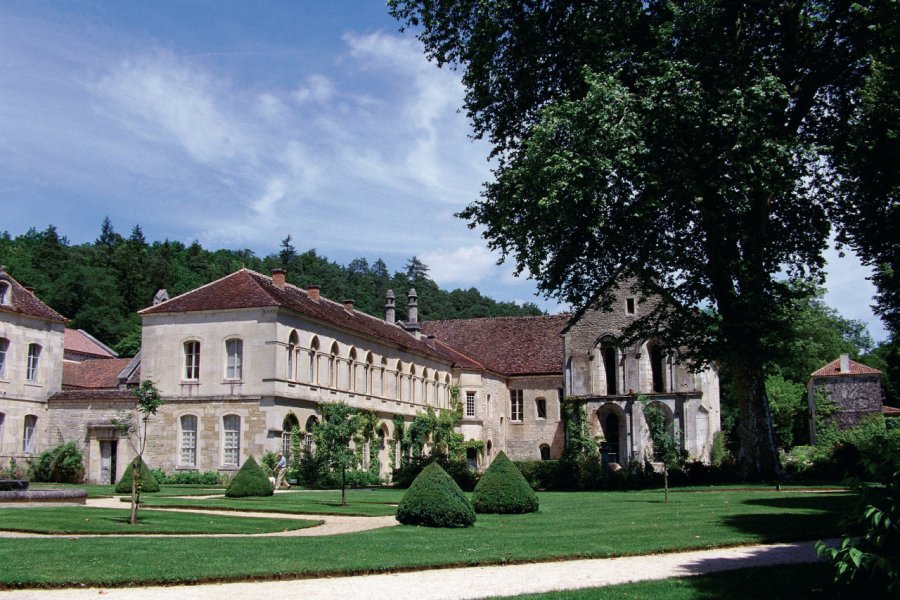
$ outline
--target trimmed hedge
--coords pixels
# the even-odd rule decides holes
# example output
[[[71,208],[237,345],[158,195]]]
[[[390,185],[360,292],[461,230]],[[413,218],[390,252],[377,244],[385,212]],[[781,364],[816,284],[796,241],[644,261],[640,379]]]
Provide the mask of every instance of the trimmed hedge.
[[[515,464],[501,451],[493,461],[476,486],[472,498],[473,507],[477,513],[518,514],[538,511],[539,505],[538,498]]]
[[[422,525],[430,527],[469,527],[475,523],[476,515],[473,507],[460,488],[438,463],[430,463],[416,478],[403,497],[398,507],[396,518],[401,524]]]
[[[232,480],[225,492],[225,496],[231,498],[272,496],[274,493],[274,487],[268,478],[265,472],[251,455],[245,462]]]
[[[134,465],[140,461],[141,493],[154,493],[159,491],[160,487],[158,482],[153,475],[150,468],[147,465],[140,457],[136,457],[128,466],[122,477],[115,487],[115,492],[121,494],[130,494],[132,490],[132,474]]]

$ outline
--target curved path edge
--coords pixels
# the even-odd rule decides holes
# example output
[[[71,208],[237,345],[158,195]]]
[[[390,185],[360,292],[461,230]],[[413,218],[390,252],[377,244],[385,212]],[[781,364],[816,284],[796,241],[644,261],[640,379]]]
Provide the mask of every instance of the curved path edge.
[[[813,542],[768,544],[664,554],[510,565],[427,570],[377,575],[274,581],[135,588],[98,588],[43,590],[21,590],[0,592],[0,600],[86,600],[101,597],[105,600],[167,600],[173,597],[189,600],[220,600],[224,597],[249,598],[264,597],[268,600],[284,600],[302,598],[360,600],[376,597],[389,597],[393,600],[438,600],[450,598],[472,599],[608,586],[624,583],[697,575],[740,568],[813,562],[817,560]]]

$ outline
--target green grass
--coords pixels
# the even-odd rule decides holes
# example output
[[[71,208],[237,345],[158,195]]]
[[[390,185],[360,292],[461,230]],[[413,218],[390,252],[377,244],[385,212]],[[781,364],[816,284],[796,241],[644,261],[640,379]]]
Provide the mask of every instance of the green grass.
[[[85,489],[91,498],[116,496],[131,497],[128,495],[116,494],[114,485],[88,484],[66,484],[44,483],[33,483],[29,489],[36,490],[69,489],[74,488]],[[164,485],[160,485],[160,491],[152,494],[142,494],[142,497],[179,496],[224,494],[224,487],[215,487],[196,485]]]
[[[348,503],[346,507],[341,506],[341,491],[302,491],[287,493],[280,493],[267,497],[198,499],[186,499],[167,497],[162,497],[157,494],[142,496],[141,503],[147,506],[156,506],[273,512],[300,514],[313,514],[363,516],[384,516],[396,514],[396,505],[403,496],[404,490],[348,490]]]
[[[54,539],[0,540],[0,586],[71,585],[81,583],[101,585],[294,577],[351,574],[457,565],[497,564],[583,557],[607,557],[764,542],[810,540],[838,535],[837,520],[852,498],[849,494],[753,492],[712,492],[700,494],[673,494],[669,504],[662,503],[662,490],[641,492],[539,493],[541,511],[525,515],[481,515],[473,528],[454,530],[400,526],[339,536],[279,538],[154,538],[84,539],[74,542]],[[358,492],[385,496],[399,492]],[[357,504],[351,491],[351,508]]]
[[[293,519],[261,518],[233,516],[202,515],[164,511],[143,510],[139,512],[139,524],[135,526],[129,524],[130,513],[129,509],[116,509],[81,507],[30,507],[26,508],[9,508],[0,510],[0,530],[55,534],[111,534],[124,535],[147,534],[253,534],[301,529],[315,525],[321,521]]]
[[[832,574],[824,564],[800,564],[742,569],[696,576],[585,589],[516,596],[514,600],[622,600],[626,599],[657,600],[711,600],[725,598],[732,600],[757,600],[761,597],[771,600],[791,600],[820,599],[839,600],[857,597],[851,590],[835,585],[831,582]]]

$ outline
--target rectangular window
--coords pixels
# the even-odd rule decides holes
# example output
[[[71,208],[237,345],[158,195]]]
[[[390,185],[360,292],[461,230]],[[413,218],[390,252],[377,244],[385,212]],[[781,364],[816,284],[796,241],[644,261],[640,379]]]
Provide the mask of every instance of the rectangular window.
[[[475,408],[475,391],[466,391],[466,417],[475,417],[476,413]]]
[[[185,379],[195,381],[199,380],[200,352],[200,342],[196,341],[189,341],[184,344],[185,374]]]
[[[196,465],[197,446],[197,418],[192,415],[186,415],[181,417],[180,463],[183,466],[192,466]]]
[[[546,400],[543,398],[538,398],[536,401],[536,411],[538,419],[547,419],[547,413]]]
[[[523,390],[510,390],[510,420],[513,421],[519,422],[523,421],[523,409],[524,405],[523,398]]]
[[[242,379],[242,340],[238,339],[231,339],[226,342],[227,363],[226,368],[226,379]]]
[[[30,344],[28,347],[26,379],[29,381],[37,381],[38,377],[39,358],[41,351],[41,346],[37,344]]]
[[[37,417],[34,415],[26,415],[24,419],[23,442],[23,452],[28,453],[33,453],[35,450],[35,434]]]
[[[9,345],[9,341],[5,338],[0,338],[0,378],[6,377],[5,376],[8,349]]]
[[[626,299],[626,315],[632,316],[635,315],[636,311],[635,298],[631,297]]]
[[[240,442],[240,417],[237,415],[227,415],[223,418],[224,438],[224,449],[223,464],[226,466],[238,466],[239,462]]]

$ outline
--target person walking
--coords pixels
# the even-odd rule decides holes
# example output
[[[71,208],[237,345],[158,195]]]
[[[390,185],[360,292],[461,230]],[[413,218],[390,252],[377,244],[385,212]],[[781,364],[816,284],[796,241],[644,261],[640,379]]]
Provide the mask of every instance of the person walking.
[[[282,452],[278,452],[278,461],[276,465],[276,475],[275,490],[279,489],[284,484],[289,490],[291,485],[283,480],[286,472],[287,463],[286,458]]]

